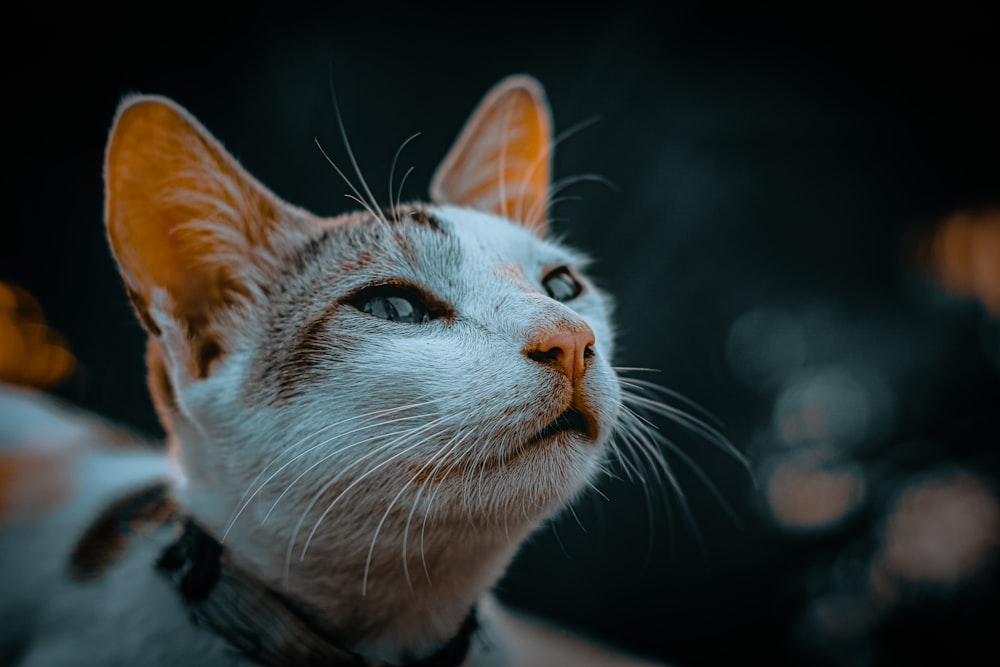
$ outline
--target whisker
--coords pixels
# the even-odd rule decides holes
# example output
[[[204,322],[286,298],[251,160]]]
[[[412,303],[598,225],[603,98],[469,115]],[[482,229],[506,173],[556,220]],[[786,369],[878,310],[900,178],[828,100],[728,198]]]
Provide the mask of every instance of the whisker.
[[[677,391],[645,379],[632,377],[624,378],[619,377],[619,381],[639,391],[659,393],[679,401],[696,410],[706,419],[713,422],[717,428],[722,428],[722,422],[706,408]],[[617,373],[628,372],[660,372],[656,369],[633,367],[612,367]]]
[[[588,532],[577,514],[574,509],[572,503],[571,503],[566,506],[566,508],[571,515],[582,532],[586,534]],[[588,482],[592,489],[596,489],[589,481]]]
[[[356,197],[350,197],[360,203],[375,219],[380,220],[384,218],[377,211],[363,201],[363,197],[354,185],[341,170],[328,154],[319,142],[318,138],[313,138],[322,155],[351,189]]]
[[[344,194],[345,198],[349,199],[359,204],[369,210],[370,213],[373,210],[361,199],[351,194]]]
[[[627,405],[622,404],[622,414],[623,418],[631,420],[630,423],[633,429],[624,434],[625,438],[634,442],[650,444],[645,449],[649,449],[654,458],[654,462],[659,464],[661,469],[670,466],[658,449],[642,437],[645,435],[658,433],[655,425],[643,416],[635,412]],[[653,467],[652,471],[656,476],[656,481],[659,483],[666,481],[658,475],[658,468]]]
[[[427,478],[417,491],[413,504],[405,525],[404,534],[402,545],[404,574],[406,580],[408,585],[412,591],[413,587],[409,572],[407,550],[408,534],[412,519],[424,491],[431,482],[443,463],[447,460],[447,456],[463,442],[472,432],[470,431],[465,433],[462,437],[443,453],[438,459]]]
[[[287,585],[292,552],[300,530],[306,518],[320,497],[349,470],[359,463],[366,459],[384,452],[406,441],[408,437],[418,434],[444,421],[443,416],[404,434],[398,438],[382,445],[356,460],[344,468],[335,476],[324,484],[313,496],[312,500],[308,503],[294,529],[286,552],[284,577]]]
[[[271,479],[270,477],[249,499],[247,496],[251,490],[272,465],[284,456],[290,453],[310,439],[330,429],[358,419],[366,419],[374,416],[388,414],[440,402],[444,398],[437,398],[422,402],[372,411],[336,421],[321,428],[309,435],[304,437],[292,445],[284,449],[267,463],[249,485],[237,504],[242,504],[231,519],[222,538],[223,543],[242,513],[253,499]],[[311,447],[306,453],[315,449]],[[347,434],[355,432],[350,430]],[[298,456],[291,460],[297,460]]]
[[[424,443],[428,439],[423,439],[412,445],[408,446],[388,459],[379,463],[351,482],[327,507],[317,520],[307,538],[299,560],[303,560],[310,544],[324,518],[329,514],[336,505],[346,494],[374,472],[420,445]],[[433,421],[426,425],[420,428],[420,430],[428,430],[431,426],[436,426],[445,421],[443,417]]]
[[[462,480],[463,506],[471,517],[471,508],[469,505],[469,496],[471,492],[471,482],[481,458],[485,462],[488,451],[488,447],[480,447],[478,451],[468,467],[468,484],[466,481],[466,475],[463,474]],[[483,443],[492,441],[498,427],[495,423],[490,429],[479,433],[478,442]],[[480,503],[482,503],[482,498],[480,493]],[[485,472],[485,465],[482,470]],[[479,490],[481,491],[481,484]]]
[[[628,459],[623,453],[618,443],[618,439],[614,438],[609,441],[608,445],[614,454],[619,465],[625,472],[628,481],[638,481],[641,485],[646,485],[646,480],[632,463]],[[616,475],[615,478],[622,479]]]
[[[623,388],[622,393],[623,400],[637,405],[668,418],[676,423],[701,436],[722,451],[727,453],[740,462],[748,474],[753,478],[754,474],[749,461],[722,433],[702,420],[687,413],[677,408],[652,399],[629,392]]]
[[[590,480],[586,480],[586,484],[592,488],[594,492],[602,498],[607,502],[611,502],[610,498],[599,488]]]
[[[377,539],[382,527],[396,502],[417,477],[459,436],[455,435],[444,447],[434,454],[430,458],[402,487],[390,502],[386,510],[382,516],[374,532],[365,565],[362,586],[362,595],[365,596],[367,591],[367,581],[371,563]],[[433,435],[421,441],[425,442],[433,436]],[[404,548],[404,568],[406,554]]]
[[[471,482],[477,468],[479,469],[477,485],[477,496],[480,508],[484,506],[482,494],[483,484],[483,478],[490,460],[491,448],[483,446],[473,461],[470,467],[469,480],[471,487]],[[493,442],[496,438],[496,434],[498,430],[502,430],[499,424],[494,423],[486,433],[483,433],[479,439],[481,443]],[[499,440],[502,444],[503,439]]]
[[[333,81],[333,74],[331,68],[330,75],[330,90],[336,118],[342,139],[350,161],[368,198],[375,210],[381,212],[381,208],[378,203],[361,172],[348,138],[337,98]],[[388,221],[384,215],[375,215],[388,225]]]
[[[738,515],[715,484],[698,464],[675,443],[660,432],[646,420],[626,406],[622,406],[632,418],[642,421],[633,423],[643,432],[639,433],[633,432],[632,436],[646,443],[646,447],[651,451],[659,452],[653,442],[661,443],[667,447],[687,465],[699,478],[720,504],[724,510],[736,524],[742,528],[744,524]],[[661,455],[657,455],[658,459],[664,466],[668,465]]]
[[[403,178],[401,180],[397,193],[396,199],[396,203],[397,219],[398,217],[398,213],[401,203],[401,198],[404,185],[410,174],[414,171],[414,167],[412,165],[404,174]]]
[[[583,197],[575,195],[565,195],[551,198],[548,202],[548,208],[553,208],[558,204],[569,201],[581,201]],[[566,221],[568,218],[550,218],[550,223],[559,220]]]
[[[390,210],[395,221],[399,222],[399,200],[397,197],[395,206],[393,206],[393,182],[395,169],[399,158],[403,150],[410,142],[422,133],[418,132],[412,135],[404,141],[402,143],[397,150],[392,161],[388,181],[388,190]],[[401,183],[400,190],[403,188]]]
[[[595,115],[568,128],[553,138],[541,153],[532,162],[522,182],[521,195],[513,220],[524,222],[525,220],[520,217],[524,210],[524,204],[528,190],[528,185],[535,172],[546,159],[551,159],[556,147],[562,142],[590,126],[596,124],[600,119],[600,115]]]
[[[509,217],[509,212],[507,211],[506,178],[507,149],[509,144],[510,127],[514,109],[513,99],[508,105],[506,120],[502,127],[501,140],[502,150],[499,155],[498,166],[499,181],[498,185],[499,201],[501,205],[499,214],[505,217]]]
[[[630,433],[633,451],[644,456],[651,464],[650,470],[661,471],[668,484],[668,488],[672,489],[681,507],[683,516],[694,536],[700,551],[707,562],[709,558],[707,549],[690,506],[682,489],[672,470],[660,453],[654,449],[644,445],[642,439],[635,439],[638,434]],[[652,465],[653,461],[662,462],[659,468]]]
[[[699,478],[706,487],[712,494],[729,517],[741,528],[745,527],[743,521],[725,498],[717,486],[697,463],[692,459],[678,446],[669,439],[660,434],[656,433],[652,435],[666,446],[688,466]]]
[[[654,515],[654,504],[652,495],[650,489],[644,481],[640,486],[642,491],[646,506],[647,524],[647,542],[643,568],[647,569],[652,561],[654,545],[654,538],[656,530],[656,523]],[[672,541],[674,535],[673,518],[673,511],[671,505],[664,491],[662,502],[666,514],[668,518],[668,530]],[[638,466],[636,466],[637,475],[641,475],[638,471]]]
[[[429,572],[424,554],[425,554],[425,537],[427,521],[434,499],[453,469],[460,463],[469,452],[473,450],[480,441],[477,439],[472,441],[469,446],[449,467],[442,476],[441,480],[434,489],[428,500],[425,510],[421,530],[420,544],[422,561],[424,570],[428,583],[431,583]]]
[[[639,457],[635,463],[646,469],[653,478],[656,488],[662,488],[670,483],[669,476],[671,469],[669,463],[654,442],[659,434],[657,427],[643,416],[633,410],[627,405],[622,405],[622,423],[625,430],[621,435],[622,439],[629,447],[631,452]],[[665,493],[663,499],[663,505],[668,514],[672,514],[671,506]],[[648,505],[652,511],[652,502]]]
[[[477,496],[480,509],[484,506],[482,494],[483,483],[483,475],[485,474],[489,460],[489,447],[481,447],[479,452],[473,461],[470,467],[471,468],[469,477],[470,482],[478,466],[479,472],[477,486]],[[495,425],[489,432],[480,438],[480,442],[487,442],[492,441],[496,431]],[[466,507],[468,510],[468,505],[466,501]]]
[[[328,453],[312,464],[292,480],[279,495],[265,515],[261,520],[262,525],[291,488],[314,469],[326,461],[343,452],[349,450],[373,440],[377,440],[384,437],[410,433],[410,429],[402,431],[395,431],[388,434],[377,434]],[[372,425],[364,428],[369,428],[399,421],[427,417],[427,415],[417,415]],[[356,460],[357,463],[366,459],[372,452]],[[299,454],[300,457],[309,451]],[[363,429],[354,429],[358,431]]]
[[[568,551],[563,543],[558,531],[556,520],[549,523],[550,528],[559,547],[562,552],[567,559],[572,559]]]
[[[646,552],[644,560],[644,568],[648,567],[652,558],[656,525],[653,499],[649,485],[645,484],[645,479],[639,470],[640,467],[646,467],[643,463],[649,464],[643,460],[637,460],[634,464],[626,459],[629,467],[633,468],[642,481],[641,488],[646,506],[647,528],[647,539]],[[664,488],[662,499],[662,504],[668,519],[668,525],[672,544],[674,532],[672,507],[666,495],[666,489],[658,484],[657,489]],[[640,455],[632,450],[639,445],[633,444],[632,438],[627,438],[625,444],[629,447],[629,451],[634,456],[638,457]],[[655,469],[651,472],[658,480],[661,476]]]
[[[615,191],[619,189],[615,184],[606,178],[597,174],[582,174],[565,178],[555,182],[550,186],[546,196],[534,204],[528,212],[527,219],[533,219],[536,214],[539,213],[539,207],[544,207],[544,210],[549,210],[553,201],[553,197],[567,187],[580,182],[589,181],[600,183]]]
[[[647,501],[647,507],[651,524],[655,511],[651,489],[659,490],[659,499],[667,514],[671,511],[669,498],[667,494],[670,483],[670,475],[669,464],[659,456],[650,451],[649,447],[645,445],[641,439],[633,434],[623,438],[628,447],[629,452],[634,458],[634,465],[647,471],[648,475],[655,480],[655,485],[643,484],[642,488]]]

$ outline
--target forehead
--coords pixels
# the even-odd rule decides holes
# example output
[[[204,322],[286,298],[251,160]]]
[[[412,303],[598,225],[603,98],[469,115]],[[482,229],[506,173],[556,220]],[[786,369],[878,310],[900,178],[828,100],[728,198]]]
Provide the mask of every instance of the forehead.
[[[332,273],[339,292],[347,292],[374,281],[400,279],[415,281],[444,298],[453,298],[458,293],[485,289],[490,284],[515,282],[523,289],[525,279],[534,284],[533,290],[537,291],[543,270],[566,263],[581,268],[587,263],[584,257],[558,243],[542,239],[526,229],[502,218],[470,209],[451,206],[429,206],[417,204],[411,208],[401,207],[400,216],[379,220],[370,215],[358,214],[332,221],[324,240],[320,263],[326,267],[334,267]],[[330,280],[330,273],[315,265],[314,270],[326,274],[315,278],[325,283]]]
[[[526,229],[496,216],[469,209],[450,206],[431,207],[430,211],[439,222],[444,232],[458,246],[465,261],[492,267],[518,264],[525,268],[560,263],[576,263],[582,260],[564,247],[541,239]]]

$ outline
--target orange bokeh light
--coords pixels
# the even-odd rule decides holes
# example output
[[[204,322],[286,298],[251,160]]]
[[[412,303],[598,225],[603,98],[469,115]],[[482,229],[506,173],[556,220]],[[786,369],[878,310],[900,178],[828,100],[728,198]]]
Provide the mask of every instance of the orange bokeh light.
[[[927,271],[947,291],[957,296],[977,298],[995,316],[1000,316],[1000,209],[992,209],[980,212],[959,211],[949,216],[928,233],[921,236],[916,244],[910,248],[912,258],[921,269]]]

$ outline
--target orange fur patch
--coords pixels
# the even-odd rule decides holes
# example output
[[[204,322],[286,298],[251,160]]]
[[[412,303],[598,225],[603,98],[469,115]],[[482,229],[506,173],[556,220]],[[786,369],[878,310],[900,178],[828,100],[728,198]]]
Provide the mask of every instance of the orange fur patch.
[[[185,327],[191,344],[186,356],[190,373],[197,378],[207,377],[213,363],[226,353],[218,324],[220,311],[247,299],[254,290],[249,276],[276,254],[274,232],[287,222],[288,207],[253,178],[188,112],[163,97],[134,97],[121,105],[106,151],[106,223],[110,240],[138,317],[153,337],[162,334],[148,312],[157,289],[167,293],[172,316]],[[295,215],[306,216],[295,208]]]
[[[69,473],[70,466],[66,454],[32,451],[4,452],[0,457],[0,526],[12,521],[39,517],[61,506],[72,497],[75,485]]]

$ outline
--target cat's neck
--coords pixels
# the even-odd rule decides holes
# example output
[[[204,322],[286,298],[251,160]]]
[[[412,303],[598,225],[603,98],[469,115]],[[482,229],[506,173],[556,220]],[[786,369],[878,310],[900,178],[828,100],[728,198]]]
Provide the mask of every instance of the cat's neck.
[[[479,626],[477,604],[470,607],[459,627],[445,640],[429,642],[428,631],[410,641],[401,632],[401,619],[359,618],[354,622],[385,623],[385,629],[371,628],[376,636],[366,647],[359,638],[347,638],[342,628],[330,629],[316,602],[306,605],[301,600],[293,601],[246,572],[229,552],[193,518],[172,511],[173,506],[168,499],[162,506],[170,513],[170,521],[179,524],[179,537],[164,549],[156,563],[156,570],[172,582],[199,626],[211,631],[263,665],[310,664],[357,665],[359,654],[366,664],[371,661],[411,664],[415,667],[454,667],[463,662],[469,650],[472,637]],[[133,510],[136,503],[145,502],[139,509],[141,513],[149,503],[141,496],[127,505],[126,510]],[[162,499],[162,487],[154,487],[145,496]],[[428,652],[423,644],[438,645]]]
[[[427,657],[453,638],[481,597],[499,580],[523,539],[537,526],[537,521],[511,519],[506,522],[476,520],[474,512],[459,508],[444,518],[433,512],[425,524],[422,510],[415,512],[408,506],[389,513],[382,524],[382,513],[367,508],[345,507],[342,515],[331,517],[306,550],[288,548],[288,536],[270,531],[285,526],[290,522],[241,520],[229,527],[230,516],[217,509],[232,506],[206,489],[213,488],[189,479],[176,490],[180,507],[203,523],[211,534],[221,539],[232,561],[262,584],[283,595],[308,613],[312,624],[350,650],[374,661],[399,662]]]
[[[407,569],[403,567],[401,540],[380,538],[373,562],[367,563],[368,542],[360,546],[348,539],[338,543],[331,542],[309,552],[305,561],[293,561],[286,578],[280,566],[249,561],[245,565],[263,584],[278,590],[309,612],[315,625],[337,639],[347,648],[370,659],[392,662],[425,658],[453,638],[481,596],[499,580],[528,528],[512,529],[509,538],[503,531],[457,526],[428,526],[421,555],[419,530],[407,546]],[[232,555],[237,562],[247,560],[243,550]]]

